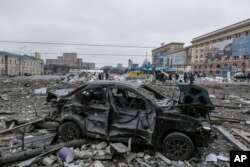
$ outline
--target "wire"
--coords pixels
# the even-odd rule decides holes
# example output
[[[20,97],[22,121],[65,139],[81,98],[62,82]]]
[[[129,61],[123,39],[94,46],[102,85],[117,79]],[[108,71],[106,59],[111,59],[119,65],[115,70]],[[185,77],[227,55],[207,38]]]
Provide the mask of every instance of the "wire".
[[[68,45],[81,46],[102,47],[115,47],[132,48],[150,48],[152,49],[157,47],[144,46],[140,46],[126,45],[114,45],[104,44],[106,45],[102,44],[96,44],[80,43],[67,43],[51,42],[42,42],[26,41],[0,41],[0,43],[15,43],[30,44],[34,44],[51,45]]]
[[[138,56],[142,57],[144,57],[147,55],[132,54],[108,54],[94,53],[77,53],[77,55],[88,55],[103,56],[127,56],[140,57]],[[63,55],[63,53],[50,53],[44,52],[40,52],[38,53],[45,54],[50,54],[59,55]],[[34,52],[23,52],[21,53],[28,54],[34,54]]]

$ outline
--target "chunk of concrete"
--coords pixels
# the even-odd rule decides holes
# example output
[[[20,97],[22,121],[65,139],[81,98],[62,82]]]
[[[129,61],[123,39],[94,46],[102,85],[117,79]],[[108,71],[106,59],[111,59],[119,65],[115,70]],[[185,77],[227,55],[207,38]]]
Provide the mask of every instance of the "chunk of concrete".
[[[127,164],[123,162],[119,162],[118,165],[118,167],[128,167],[128,165]]]
[[[37,95],[46,94],[47,90],[48,89],[44,87],[44,88],[35,89],[34,94],[39,94]]]
[[[217,162],[217,155],[212,153],[211,153],[207,155],[205,159],[205,161],[210,162]]]
[[[87,146],[84,144],[83,146],[82,144],[81,150],[87,150]]]
[[[148,160],[152,157],[149,155],[145,155],[144,158],[145,161],[150,161]]]
[[[50,155],[50,157],[49,158],[55,161],[57,160],[57,157],[54,155]]]
[[[52,165],[54,162],[55,161],[48,157],[45,157],[42,162],[43,162],[44,165],[48,166],[52,166]]]
[[[111,145],[111,147],[112,147],[119,153],[124,153],[128,152],[128,147],[121,143],[113,143],[109,145]]]
[[[172,161],[170,160],[162,154],[158,152],[155,154],[160,158],[167,164],[170,165],[168,164],[172,164]]]
[[[42,129],[37,131],[39,132],[37,133],[44,134],[48,134],[49,133],[46,129]]]
[[[142,152],[138,152],[137,155],[138,158],[143,158],[144,157],[144,153]]]
[[[106,167],[99,161],[98,160],[94,161],[94,163],[90,166],[93,167]]]
[[[128,163],[135,159],[137,155],[138,154],[134,153],[130,152],[129,154],[125,155],[124,156],[126,160],[127,164]]]
[[[97,153],[91,150],[87,150],[85,151],[80,151],[78,155],[78,157],[82,159],[86,159],[90,158],[96,154]]]
[[[101,150],[105,148],[106,146],[107,148],[107,143],[106,142],[102,142],[98,144],[94,147],[98,150]]]

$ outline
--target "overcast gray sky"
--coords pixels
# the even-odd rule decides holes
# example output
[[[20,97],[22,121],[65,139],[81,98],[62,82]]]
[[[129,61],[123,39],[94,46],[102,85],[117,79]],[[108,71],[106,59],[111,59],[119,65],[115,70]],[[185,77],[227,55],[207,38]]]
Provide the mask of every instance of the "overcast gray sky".
[[[250,18],[250,12],[249,8],[250,4],[250,0],[0,0],[0,41],[26,41],[49,42],[74,43],[104,44],[113,45],[133,45],[157,47],[163,42],[184,42],[186,46],[190,45],[192,38],[228,25]],[[122,54],[146,55],[148,53],[148,58],[151,62],[151,49],[97,47],[77,46],[43,45],[25,44],[28,47],[21,50],[24,52],[61,53],[66,52],[89,53]],[[122,63],[126,67],[129,57],[136,63],[142,63],[146,56],[105,56],[79,55],[84,61],[95,62],[99,67],[105,64],[114,66],[118,63]],[[0,43],[0,50],[18,53],[19,50],[24,44],[18,44]],[[42,54],[43,58],[55,58],[61,55],[51,54]]]

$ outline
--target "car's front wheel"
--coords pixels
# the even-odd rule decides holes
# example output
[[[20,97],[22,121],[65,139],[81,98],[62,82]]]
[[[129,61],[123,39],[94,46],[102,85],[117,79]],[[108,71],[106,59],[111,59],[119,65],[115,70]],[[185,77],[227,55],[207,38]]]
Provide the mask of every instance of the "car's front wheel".
[[[173,160],[184,160],[189,159],[192,155],[194,151],[194,148],[193,143],[190,138],[186,135],[182,133],[178,132],[174,132],[169,134],[165,137],[163,144],[163,151],[166,155],[168,157]]]
[[[65,122],[60,125],[59,130],[59,132],[58,130],[60,137],[61,135],[61,139],[65,142],[77,139],[81,139],[82,137],[81,129],[79,127],[76,123],[69,121],[67,122]]]

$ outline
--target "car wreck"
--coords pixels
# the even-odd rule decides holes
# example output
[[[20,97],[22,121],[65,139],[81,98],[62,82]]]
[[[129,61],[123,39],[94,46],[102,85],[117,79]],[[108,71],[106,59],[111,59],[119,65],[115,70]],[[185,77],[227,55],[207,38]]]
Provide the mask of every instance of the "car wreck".
[[[146,84],[136,85],[115,81],[98,81],[87,83],[74,90],[70,89],[64,90],[60,90],[53,92],[48,92],[47,101],[52,103],[56,110],[49,116],[51,119],[60,123],[58,130],[59,135],[63,141],[68,141],[83,138],[95,138],[110,141],[128,142],[129,138],[132,138],[132,142],[149,145],[162,152],[169,158],[173,160],[182,160],[189,159],[193,154],[196,147],[201,146],[206,146],[213,135],[213,131],[209,118],[209,114],[214,108],[207,91],[199,86],[193,85],[178,85],[180,92],[179,100],[169,99]]]

